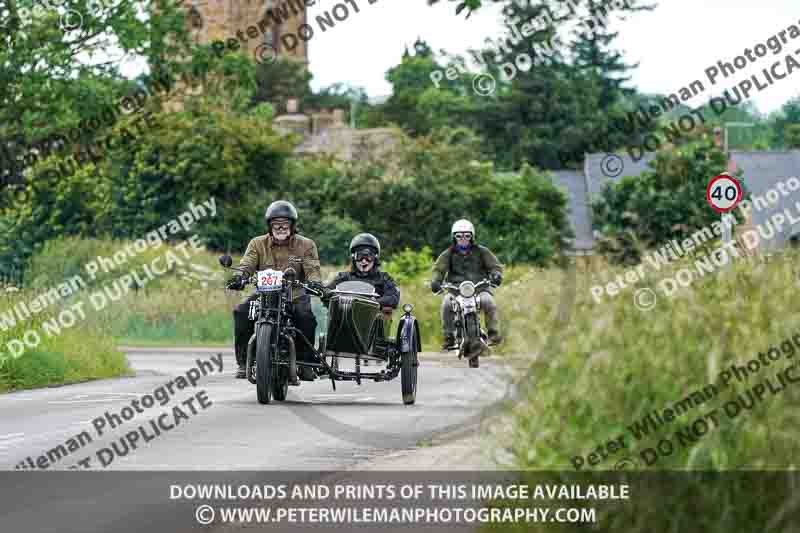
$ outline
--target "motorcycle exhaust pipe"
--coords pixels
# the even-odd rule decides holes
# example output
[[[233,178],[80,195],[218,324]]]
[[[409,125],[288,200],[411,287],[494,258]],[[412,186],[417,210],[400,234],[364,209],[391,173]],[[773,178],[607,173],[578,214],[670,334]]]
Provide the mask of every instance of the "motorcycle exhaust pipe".
[[[300,385],[297,377],[296,356],[296,348],[294,339],[290,336],[288,337],[289,347],[289,385]]]

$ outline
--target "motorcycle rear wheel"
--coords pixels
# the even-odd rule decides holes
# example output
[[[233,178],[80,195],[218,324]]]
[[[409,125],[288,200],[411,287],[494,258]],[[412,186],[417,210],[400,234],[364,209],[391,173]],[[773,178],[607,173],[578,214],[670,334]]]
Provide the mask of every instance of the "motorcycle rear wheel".
[[[264,324],[259,327],[257,334],[256,359],[256,382],[258,401],[262,404],[269,404],[271,400],[273,379],[272,356],[272,325]]]

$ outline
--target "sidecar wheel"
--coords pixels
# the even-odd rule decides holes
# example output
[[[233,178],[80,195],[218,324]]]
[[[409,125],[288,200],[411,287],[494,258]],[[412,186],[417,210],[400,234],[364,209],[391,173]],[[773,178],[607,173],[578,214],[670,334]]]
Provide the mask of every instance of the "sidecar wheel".
[[[256,380],[258,401],[262,404],[269,404],[271,400],[271,390],[273,382],[272,347],[271,343],[272,333],[272,325],[266,324],[259,327],[257,335],[256,358]]]
[[[415,403],[417,387],[417,378],[418,358],[416,332],[415,328],[412,328],[412,332],[409,344],[410,350],[401,355],[401,385],[404,404],[411,405]]]

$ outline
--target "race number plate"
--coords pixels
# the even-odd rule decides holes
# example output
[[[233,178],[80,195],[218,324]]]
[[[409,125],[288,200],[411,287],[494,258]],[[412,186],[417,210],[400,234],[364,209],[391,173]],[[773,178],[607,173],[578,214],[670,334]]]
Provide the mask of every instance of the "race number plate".
[[[283,272],[269,269],[257,272],[257,292],[268,292],[277,291],[282,288],[282,284]]]

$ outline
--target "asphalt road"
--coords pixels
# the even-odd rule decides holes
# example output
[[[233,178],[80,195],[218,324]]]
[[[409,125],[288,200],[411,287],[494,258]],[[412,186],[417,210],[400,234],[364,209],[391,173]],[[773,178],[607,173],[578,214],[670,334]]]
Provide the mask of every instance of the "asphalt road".
[[[173,492],[177,486],[273,486],[350,480],[358,485],[409,482],[443,482],[454,473],[422,471],[409,463],[391,473],[360,472],[375,457],[410,448],[440,433],[477,424],[483,408],[507,392],[499,363],[485,359],[480,369],[470,369],[451,354],[421,354],[417,401],[412,407],[403,405],[399,378],[391,382],[339,383],[334,393],[330,381],[305,382],[299,387],[290,387],[288,401],[263,405],[257,402],[255,386],[233,377],[233,354],[223,349],[221,373],[214,361],[220,351],[204,349],[137,349],[126,351],[137,376],[0,395],[0,531],[79,533],[177,532],[232,532],[243,528],[270,531],[307,531],[314,526],[309,522],[260,524],[249,520],[226,522],[219,513],[210,526],[196,518],[207,502]],[[257,505],[274,510],[281,505],[298,505],[294,500],[279,502],[258,499],[237,501],[207,500],[211,505]],[[310,505],[343,509],[343,503],[324,498]],[[327,530],[350,531],[353,523],[318,525]],[[203,376],[197,361],[210,361]],[[120,425],[112,430],[108,425],[120,414]],[[377,524],[365,525],[359,531],[376,531]],[[406,531],[407,524],[380,530]]]
[[[258,404],[254,384],[233,378],[233,356],[230,350],[190,349],[133,349],[126,351],[136,377],[94,381],[81,384],[0,395],[0,469],[10,470],[42,461],[38,469],[55,470],[73,467],[106,470],[339,470],[391,451],[409,448],[441,432],[476,423],[482,409],[506,393],[501,368],[491,359],[484,360],[480,369],[470,369],[453,354],[422,354],[416,405],[406,406],[402,403],[400,379],[384,383],[365,382],[360,386],[350,382],[338,382],[334,392],[328,379],[302,383],[301,387],[290,387],[286,403]],[[182,391],[177,383],[169,400],[138,413],[112,430],[105,412],[122,416],[124,407],[198,367],[196,359],[207,361],[222,351],[223,373],[216,368]],[[144,427],[133,443],[125,435]],[[97,418],[105,419],[102,436],[95,426]],[[47,453],[62,444],[67,455]],[[176,405],[185,416],[174,415]],[[194,396],[192,404],[181,403]]]

